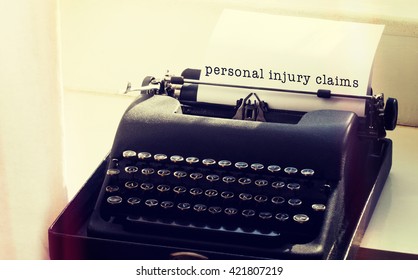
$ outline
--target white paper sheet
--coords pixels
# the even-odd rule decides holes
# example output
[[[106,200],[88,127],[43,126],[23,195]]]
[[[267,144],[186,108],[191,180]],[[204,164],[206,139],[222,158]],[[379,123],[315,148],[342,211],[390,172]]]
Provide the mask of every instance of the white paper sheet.
[[[209,44],[205,62],[201,70],[201,81],[258,87],[265,87],[289,90],[316,92],[320,89],[325,89],[337,94],[366,95],[370,92],[371,72],[374,57],[384,26],[367,24],[273,15],[229,10],[225,10],[218,21]],[[323,109],[338,109],[354,111],[360,116],[364,116],[364,100],[333,98],[326,100],[313,96],[256,90],[234,90],[216,87],[199,86],[198,101],[234,105],[239,98],[244,98],[252,92],[256,92],[271,108],[304,111]]]

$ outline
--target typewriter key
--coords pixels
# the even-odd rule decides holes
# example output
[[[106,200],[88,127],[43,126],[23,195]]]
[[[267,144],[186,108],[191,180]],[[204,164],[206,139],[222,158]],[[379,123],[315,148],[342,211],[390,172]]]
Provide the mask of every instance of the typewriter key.
[[[268,220],[272,218],[273,217],[272,213],[268,212],[260,212],[259,214],[259,218],[263,219],[264,220]]]
[[[263,187],[268,185],[269,183],[267,180],[263,179],[259,179],[255,181],[255,185],[259,187]]]
[[[119,169],[111,168],[112,169],[108,169],[106,173],[107,175],[112,176],[118,175],[120,174],[120,170]]]
[[[301,172],[302,175],[307,176],[313,176],[314,174],[314,170],[310,169],[302,169]]]
[[[147,191],[152,190],[154,187],[155,186],[151,183],[142,183],[140,187],[142,190]]]
[[[239,178],[238,181],[241,185],[247,185],[251,183],[252,181],[250,178],[246,177],[241,177],[243,178]]]
[[[190,164],[194,164],[199,162],[199,159],[196,157],[187,157],[186,160],[186,162]]]
[[[163,154],[155,154],[154,156],[154,160],[159,161],[163,161],[167,159],[167,155]]]
[[[242,216],[244,216],[246,218],[254,217],[256,213],[254,210],[250,209],[244,209],[242,212]]]
[[[296,206],[300,206],[302,204],[302,200],[295,198],[290,199],[288,200],[288,204],[295,207]]]
[[[264,167],[264,165],[259,163],[253,163],[252,165],[251,163],[251,168],[256,171],[262,170]]]
[[[148,199],[145,201],[145,205],[149,207],[154,207],[158,205],[159,204],[158,200],[154,199]]]
[[[133,206],[136,205],[140,204],[141,200],[140,198],[136,197],[130,197],[129,199],[128,197],[127,203]]]
[[[187,173],[184,171],[175,171],[173,175],[177,178],[179,179],[183,178],[187,176]]]
[[[290,175],[296,174],[298,171],[298,169],[294,167],[286,167],[284,170],[284,172]]]
[[[191,173],[189,176],[190,178],[194,180],[198,180],[202,178],[203,178],[203,174],[201,173],[194,172],[196,173]]]
[[[177,186],[173,188],[173,190],[176,194],[180,195],[178,194],[182,194],[186,192],[188,190],[183,186]]]
[[[205,191],[205,195],[210,198],[213,197],[217,196],[218,195],[218,191],[214,189],[209,189]]]
[[[301,184],[295,183],[289,183],[288,185],[287,183],[287,187],[289,190],[296,191],[294,190],[299,190],[301,186],[299,185]]]
[[[284,203],[285,201],[285,199],[283,197],[279,196],[274,196],[276,197],[272,197],[272,200],[271,198],[272,203],[276,205],[280,205]]]
[[[252,194],[246,193],[240,193],[239,196],[240,200],[244,201],[248,201],[252,199],[253,195],[252,197]]]
[[[193,206],[193,210],[195,210],[197,212],[202,212],[206,211],[207,207],[206,205],[202,204],[197,204]]]
[[[237,162],[236,164],[235,162],[235,167],[241,170],[242,169],[244,169],[248,167],[248,163],[244,162]]]
[[[138,170],[138,167],[134,166],[127,166],[126,168],[125,166],[125,171],[126,173],[131,174],[138,172],[139,168]]]
[[[233,176],[224,176],[222,179],[223,182],[228,184],[231,183],[235,182],[236,178]]]
[[[218,165],[222,167],[228,167],[232,165],[232,162],[228,160],[222,160],[218,162]]]
[[[190,209],[191,207],[190,203],[182,202],[183,203],[179,203],[177,206],[177,208],[181,210],[181,211],[185,211]]]
[[[142,174],[147,176],[150,175],[154,174],[155,170],[152,168],[143,168],[141,171]]]
[[[221,193],[221,197],[225,199],[230,199],[234,197],[234,193],[230,191],[224,191]]]
[[[222,212],[222,208],[218,206],[212,206],[208,208],[208,212],[212,214],[218,214]]]
[[[289,219],[289,215],[285,213],[278,213],[275,215],[275,219],[281,222],[284,222],[288,220]]]
[[[314,204],[313,203],[312,208],[315,211],[322,212],[326,210],[326,206],[323,204]]]
[[[137,188],[139,184],[138,183],[138,182],[133,181],[129,181],[125,183],[125,187],[128,189],[133,189]]]
[[[166,210],[169,209],[170,209],[174,207],[174,203],[171,201],[162,201],[160,204],[161,207]]]
[[[202,163],[207,166],[211,166],[217,163],[216,162],[214,159],[203,159]]]
[[[112,205],[120,204],[122,201],[122,197],[118,196],[111,196],[107,198],[107,202]]]
[[[170,190],[170,186],[166,185],[159,185],[158,184],[157,189],[160,193],[164,193],[169,191]]]
[[[138,152],[138,157],[139,159],[143,160],[151,158],[152,155],[148,152],[140,152],[139,154]]]
[[[286,184],[282,181],[276,181],[272,183],[272,187],[276,189],[280,189],[284,187],[285,185]]]
[[[119,187],[117,186],[108,186],[105,188],[106,192],[109,192],[110,193],[119,191]]]
[[[269,171],[273,173],[276,173],[280,171],[281,169],[281,167],[277,165],[270,165],[267,167],[268,171]]]
[[[239,211],[235,208],[229,207],[227,208],[225,208],[224,213],[229,216],[233,216],[237,214],[238,212]]]
[[[254,198],[254,200],[258,203],[262,203],[267,202],[268,198],[266,195],[256,195]]]
[[[174,155],[170,157],[170,160],[175,163],[181,162],[185,159],[181,156],[177,155]]]
[[[297,214],[293,216],[293,220],[298,223],[302,224],[307,222],[309,221],[309,217],[307,215],[303,214]]]
[[[206,176],[206,179],[211,182],[215,182],[219,180],[220,178],[218,175],[214,174],[210,174]]]
[[[194,196],[198,196],[202,194],[203,192],[204,191],[200,188],[193,188],[191,189],[190,189],[189,193]]]
[[[167,169],[161,169],[157,171],[157,174],[162,177],[163,177],[167,176],[171,174],[171,171]]]
[[[135,151],[131,150],[127,150],[123,151],[122,155],[123,157],[128,159],[133,158],[137,156],[137,153]]]

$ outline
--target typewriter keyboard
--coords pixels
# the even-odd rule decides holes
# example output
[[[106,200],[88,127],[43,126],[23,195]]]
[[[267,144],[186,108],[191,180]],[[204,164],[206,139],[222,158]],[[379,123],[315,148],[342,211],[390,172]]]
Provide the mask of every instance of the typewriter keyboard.
[[[233,237],[231,242],[238,242],[244,238],[280,238],[298,243],[305,243],[313,240],[318,234],[327,209],[327,204],[332,184],[318,178],[313,169],[281,166],[273,164],[243,162],[232,162],[228,160],[217,160],[209,158],[185,157],[178,155],[155,154],[126,150],[118,158],[113,158],[107,171],[100,208],[102,218],[110,222],[119,223],[128,231],[154,232],[155,234],[184,235],[186,231],[195,238],[217,238],[225,234]],[[192,230],[184,231],[185,227]]]

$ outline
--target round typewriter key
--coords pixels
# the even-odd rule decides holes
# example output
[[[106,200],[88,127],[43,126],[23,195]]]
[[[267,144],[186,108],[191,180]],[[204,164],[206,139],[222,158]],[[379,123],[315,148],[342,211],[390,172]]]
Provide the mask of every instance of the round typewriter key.
[[[313,176],[314,174],[314,170],[312,169],[302,169],[301,172],[302,175],[307,176]]]
[[[194,180],[198,180],[202,178],[203,178],[203,174],[202,173],[194,172],[196,173],[191,173],[189,176],[190,178]]]
[[[245,218],[249,218],[255,216],[256,212],[254,210],[250,209],[244,209],[242,212],[242,216],[247,217]]]
[[[286,167],[284,170],[284,172],[290,175],[296,174],[298,171],[298,169],[294,167]]]
[[[157,188],[158,191],[162,193],[168,192],[170,190],[170,186],[166,185],[158,185]]]
[[[110,204],[114,205],[116,204],[120,204],[122,201],[122,197],[118,196],[111,196],[107,198],[107,202]]]
[[[167,159],[167,155],[163,154],[155,154],[154,156],[154,160],[158,161],[162,161]]]
[[[206,211],[207,207],[206,205],[202,204],[197,204],[193,206],[193,210],[195,210],[197,212],[202,212]]]
[[[251,195],[253,194],[245,193],[241,193],[240,192],[239,197],[242,201],[247,201],[251,200],[253,196]]]
[[[285,201],[285,199],[283,197],[279,196],[275,196],[274,198],[273,196],[271,200],[273,204],[280,205],[284,203]]]
[[[152,183],[144,182],[146,183],[142,183],[140,187],[142,190],[147,191],[151,190],[155,187],[154,186]]]
[[[181,162],[185,160],[184,159],[182,156],[176,155],[174,155],[170,157],[170,160],[175,163]]]
[[[326,210],[326,206],[323,204],[314,204],[313,203],[312,208],[315,211],[322,212]]]
[[[275,215],[275,219],[281,222],[284,222],[288,220],[289,219],[289,215],[285,213],[278,213]]]
[[[110,193],[119,191],[119,187],[117,186],[108,186],[105,188],[106,192],[109,192]]]
[[[264,219],[262,220],[267,220],[272,218],[273,217],[272,213],[268,212],[260,212],[259,214],[259,218]]]
[[[172,174],[177,178],[180,179],[186,177],[187,175],[188,174],[184,171],[176,171]]]
[[[214,189],[209,189],[205,191],[205,195],[208,197],[214,197],[218,195],[218,191]]]
[[[131,174],[138,172],[139,168],[138,170],[138,167],[134,166],[127,166],[126,168],[125,166],[125,171],[126,173]]]
[[[288,200],[288,204],[292,206],[300,206],[302,204],[302,200],[295,198],[290,199]]]
[[[218,175],[214,174],[210,174],[206,176],[206,179],[211,182],[214,182],[219,180],[220,178]]]
[[[141,171],[141,173],[144,175],[148,175],[146,176],[154,174],[155,170],[152,168],[143,168]]]
[[[255,181],[255,185],[259,187],[263,187],[268,185],[269,183],[267,180],[263,179],[259,179]]]
[[[235,165],[236,168],[240,169],[244,169],[248,167],[248,163],[244,162],[236,162]]]
[[[293,220],[298,223],[302,224],[307,222],[309,221],[309,217],[305,214],[297,214],[293,216]]]
[[[230,207],[226,208],[225,207],[224,213],[228,215],[228,216],[232,216],[237,214],[238,212],[239,211],[235,208]]]
[[[290,183],[286,185],[288,186],[287,187],[288,189],[293,191],[298,190],[301,188],[300,184],[296,183]]]
[[[218,206],[212,206],[208,208],[208,212],[212,214],[218,214],[222,212],[222,208]]]
[[[145,205],[149,207],[154,207],[158,205],[159,204],[158,200],[154,199],[148,199],[145,201]]]
[[[276,181],[272,183],[272,187],[276,189],[282,189],[285,185],[286,184],[282,181]]]
[[[256,171],[262,170],[264,167],[264,165],[259,163],[254,163],[252,164],[251,165],[251,169],[255,170]]]
[[[161,169],[157,171],[157,174],[162,177],[163,177],[167,176],[171,174],[171,171],[167,169]]]
[[[125,183],[125,187],[129,189],[133,189],[137,188],[139,184],[138,183],[138,182],[133,181],[129,181]]]
[[[270,165],[267,167],[268,171],[269,171],[273,173],[279,172],[281,169],[281,167],[277,165]]]
[[[221,197],[225,199],[230,199],[234,197],[234,193],[230,191],[224,191],[221,193]]]
[[[222,167],[228,167],[232,165],[232,162],[228,160],[222,160],[218,162],[218,165]]]
[[[137,153],[135,151],[131,150],[125,150],[124,152],[123,150],[122,156],[125,158],[132,158],[137,156]]]
[[[194,164],[199,162],[199,159],[196,157],[187,157],[186,160],[186,162],[190,164]]]
[[[239,178],[238,181],[241,185],[246,185],[251,184],[252,180],[250,178],[246,177],[241,177],[243,178]]]
[[[129,199],[128,197],[127,203],[133,206],[136,205],[140,204],[141,200],[140,198],[136,197],[130,197]]]
[[[191,208],[191,207],[190,203],[182,202],[184,203],[179,203],[177,206],[177,208],[183,211],[188,210]]]
[[[222,179],[223,182],[228,183],[232,183],[236,181],[236,178],[233,176],[224,176]]]
[[[174,207],[174,203],[171,201],[162,201],[160,204],[160,206],[164,209],[169,209]]]
[[[254,198],[255,201],[259,203],[262,203],[267,202],[268,198],[266,195],[256,195]]]
[[[138,158],[143,160],[151,158],[153,156],[148,152],[141,152],[139,153],[138,154]]]
[[[216,162],[214,159],[204,159],[203,158],[202,163],[207,166],[211,166],[217,163]]]
[[[110,176],[120,175],[118,174],[120,174],[120,170],[119,169],[111,168],[112,169],[108,169],[106,174]]]
[[[188,190],[183,186],[177,186],[173,188],[173,191],[177,194],[182,194],[186,192]]]
[[[202,194],[203,192],[204,191],[200,188],[193,188],[191,189],[190,189],[189,193],[194,196],[197,196]]]

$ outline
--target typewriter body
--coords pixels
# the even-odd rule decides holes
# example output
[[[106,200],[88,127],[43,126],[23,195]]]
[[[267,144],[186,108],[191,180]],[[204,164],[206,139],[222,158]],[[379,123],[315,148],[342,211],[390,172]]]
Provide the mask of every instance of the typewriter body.
[[[357,224],[365,203],[379,173],[383,153],[391,154],[391,141],[385,138],[385,129],[395,129],[397,104],[395,99],[388,99],[385,106],[382,96],[368,96],[366,104],[366,117],[359,117],[353,112],[337,110],[319,110],[308,112],[298,112],[268,108],[268,101],[258,99],[257,89],[253,89],[233,106],[197,102],[194,97],[199,86],[200,70],[186,69],[179,78],[167,76],[161,80],[150,77],[145,78],[139,96],[127,109],[119,125],[112,149],[105,161],[106,168],[100,172],[96,189],[98,193],[94,208],[87,222],[87,237],[99,240],[110,240],[116,244],[137,244],[142,252],[137,254],[125,252],[119,258],[203,258],[318,259],[339,258],[350,242],[347,234],[353,231]],[[333,98],[329,92],[320,91],[317,98]],[[96,250],[92,244],[89,249]]]

